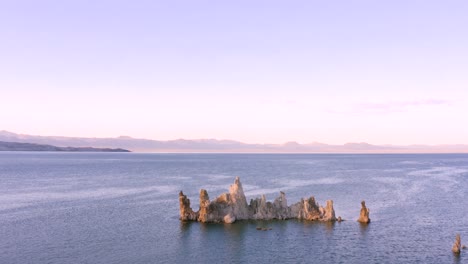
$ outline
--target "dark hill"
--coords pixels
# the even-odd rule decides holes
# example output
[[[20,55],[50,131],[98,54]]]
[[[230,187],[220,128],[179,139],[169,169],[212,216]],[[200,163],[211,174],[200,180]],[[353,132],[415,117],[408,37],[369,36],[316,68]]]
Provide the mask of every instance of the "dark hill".
[[[129,150],[118,148],[104,148],[82,147],[59,147],[51,145],[47,145],[28,143],[10,142],[0,141],[0,151],[51,151],[74,152],[130,152]]]

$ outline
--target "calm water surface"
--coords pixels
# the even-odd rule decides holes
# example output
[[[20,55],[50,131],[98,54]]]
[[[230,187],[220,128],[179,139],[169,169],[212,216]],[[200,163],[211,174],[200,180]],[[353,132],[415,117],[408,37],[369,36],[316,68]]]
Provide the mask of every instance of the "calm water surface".
[[[468,263],[468,250],[456,257],[450,252],[456,233],[462,233],[462,243],[468,244],[468,155],[313,155],[177,154],[95,153],[0,153],[0,263]],[[198,193],[200,188],[206,188],[212,199],[227,190],[236,176],[240,176],[248,199],[264,194],[272,201],[281,189],[286,192],[289,203],[313,195],[321,205],[328,199],[333,199],[337,216],[341,216],[349,221],[334,224],[291,221],[238,222],[232,225],[218,224],[182,223],[178,220],[178,191],[183,190],[191,199],[193,208],[198,210]],[[355,222],[359,214],[361,200],[365,200],[371,212],[372,223],[366,226]],[[271,231],[256,231],[257,226],[271,226]]]

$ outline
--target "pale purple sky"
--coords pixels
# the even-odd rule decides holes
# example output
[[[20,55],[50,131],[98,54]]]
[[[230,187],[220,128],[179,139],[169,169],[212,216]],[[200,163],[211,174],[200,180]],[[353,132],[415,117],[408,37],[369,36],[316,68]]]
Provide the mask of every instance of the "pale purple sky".
[[[26,134],[110,137],[122,135],[152,139],[201,138],[235,139],[247,142],[278,143],[293,140],[305,143],[316,141],[335,144],[364,141],[376,144],[439,144],[468,143],[468,1],[270,1],[122,1],[4,0],[0,5],[0,129]]]

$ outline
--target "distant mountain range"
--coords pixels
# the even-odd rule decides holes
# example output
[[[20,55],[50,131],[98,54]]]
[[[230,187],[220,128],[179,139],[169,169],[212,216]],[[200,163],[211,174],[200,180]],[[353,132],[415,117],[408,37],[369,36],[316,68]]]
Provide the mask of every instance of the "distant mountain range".
[[[410,145],[406,146],[384,145],[374,145],[366,143],[349,143],[342,145],[334,145],[319,143],[300,144],[296,142],[287,142],[283,144],[249,144],[232,140],[202,139],[191,140],[181,139],[164,141],[144,139],[140,139],[124,136],[113,138],[89,138],[75,137],[53,136],[38,136],[34,135],[18,134],[6,131],[0,131],[0,141],[49,145],[60,147],[66,147],[81,148],[86,147],[130,150],[136,152],[158,152],[181,153],[468,153],[468,145]]]
[[[115,149],[111,148],[104,148],[82,147],[59,147],[50,145],[36,144],[32,143],[28,143],[8,142],[0,141],[0,151],[51,151],[74,152],[131,152],[124,149],[119,148]]]

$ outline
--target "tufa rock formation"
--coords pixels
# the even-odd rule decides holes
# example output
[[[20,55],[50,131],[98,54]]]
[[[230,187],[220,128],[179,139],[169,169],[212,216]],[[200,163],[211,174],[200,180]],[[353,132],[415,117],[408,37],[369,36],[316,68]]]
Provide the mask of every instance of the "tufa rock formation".
[[[360,211],[360,215],[358,220],[356,221],[363,223],[368,223],[370,222],[369,213],[370,212],[369,208],[366,207],[365,202],[366,201],[362,201],[361,204],[362,207]]]
[[[255,199],[251,199],[248,205],[239,177],[236,177],[234,184],[231,185],[228,193],[224,193],[212,201],[210,201],[207,191],[203,189],[200,192],[200,208],[198,212],[194,212],[190,206],[190,201],[182,191],[179,193],[180,217],[181,221],[192,221],[222,223],[232,223],[238,220],[246,220],[250,219],[259,220],[265,220],[278,219],[282,220],[289,219],[300,219],[314,221],[337,221],[333,207],[333,201],[328,200],[325,207],[319,206],[314,197],[304,199],[288,207],[286,196],[284,192],[280,192],[280,195],[272,202],[266,201],[265,195]]]
[[[456,237],[456,239],[454,244],[452,248],[453,253],[458,254],[460,254],[461,250],[461,239],[460,234],[457,234]]]
[[[188,221],[188,220],[195,221],[197,220],[199,215],[198,212],[195,212],[191,209],[190,204],[190,199],[188,199],[186,195],[184,195],[182,191],[180,191],[179,196],[180,214],[181,220]]]

